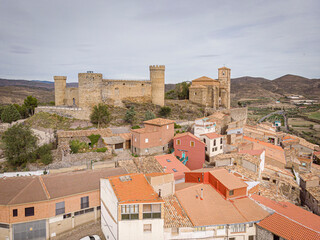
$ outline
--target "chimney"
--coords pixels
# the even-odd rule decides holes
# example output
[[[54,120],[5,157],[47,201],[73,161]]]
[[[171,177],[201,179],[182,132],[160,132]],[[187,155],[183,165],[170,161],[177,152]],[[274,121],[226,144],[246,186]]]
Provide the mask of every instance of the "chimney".
[[[161,196],[161,189],[159,189],[159,194],[158,194],[160,198]]]
[[[203,200],[203,188],[201,188],[201,192],[200,199]]]

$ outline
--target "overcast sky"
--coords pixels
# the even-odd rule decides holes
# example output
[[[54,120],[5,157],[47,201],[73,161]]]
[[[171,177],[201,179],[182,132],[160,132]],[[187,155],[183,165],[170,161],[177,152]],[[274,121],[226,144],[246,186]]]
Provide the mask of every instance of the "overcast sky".
[[[205,75],[217,79],[217,69],[225,65],[230,68],[232,77],[249,76],[263,77],[273,79],[289,73],[312,78],[320,78],[320,1],[298,0],[254,0],[250,1],[202,0],[131,0],[127,1],[121,0],[112,1],[106,0],[0,0],[0,77],[13,79],[46,80],[52,81],[54,75],[63,75],[68,77],[68,82],[77,81],[77,73],[92,70],[103,74],[104,78],[125,79],[149,79],[149,65],[158,64],[166,64],[166,83],[172,83],[190,80]]]

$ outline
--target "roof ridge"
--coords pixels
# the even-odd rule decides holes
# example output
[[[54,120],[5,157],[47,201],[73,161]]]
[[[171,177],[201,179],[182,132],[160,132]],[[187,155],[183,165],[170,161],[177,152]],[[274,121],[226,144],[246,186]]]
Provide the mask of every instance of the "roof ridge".
[[[39,175],[39,179],[42,187],[48,199],[52,198],[51,197],[48,191],[44,182],[41,175],[40,177]]]
[[[29,182],[26,186],[21,189],[17,195],[16,193],[16,196],[11,199],[7,204],[8,205],[10,205],[12,201],[13,202],[26,188],[34,182],[37,178],[34,178],[33,180]]]

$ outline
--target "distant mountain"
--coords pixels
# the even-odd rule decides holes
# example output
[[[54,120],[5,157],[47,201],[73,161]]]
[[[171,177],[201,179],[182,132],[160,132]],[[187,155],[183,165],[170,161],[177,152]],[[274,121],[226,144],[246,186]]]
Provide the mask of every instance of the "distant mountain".
[[[268,98],[277,99],[287,94],[297,94],[305,96],[307,98],[316,98],[320,99],[320,79],[310,79],[294,75],[284,75],[284,76],[271,80],[259,77],[251,77],[247,76],[238,78],[231,79],[231,97],[234,102],[240,99],[255,99],[263,97]],[[32,95],[38,98],[40,102],[45,102],[54,101],[54,83],[49,81],[43,81],[35,80],[31,81],[25,80],[17,80],[1,79],[0,77],[0,104],[17,103],[22,103],[25,98],[29,95]],[[166,92],[175,88],[175,84],[166,84],[165,87]],[[77,87],[79,83],[67,83],[67,87]]]

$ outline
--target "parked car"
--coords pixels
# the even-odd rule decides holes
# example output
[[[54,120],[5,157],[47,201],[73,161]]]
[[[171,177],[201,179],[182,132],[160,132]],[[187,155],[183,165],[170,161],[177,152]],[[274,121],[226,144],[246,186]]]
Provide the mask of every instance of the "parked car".
[[[81,240],[101,240],[101,238],[97,235],[89,235],[91,236],[87,236],[80,239]]]

